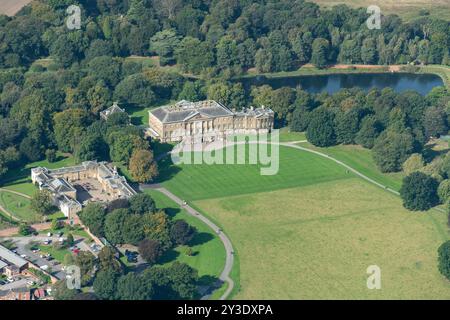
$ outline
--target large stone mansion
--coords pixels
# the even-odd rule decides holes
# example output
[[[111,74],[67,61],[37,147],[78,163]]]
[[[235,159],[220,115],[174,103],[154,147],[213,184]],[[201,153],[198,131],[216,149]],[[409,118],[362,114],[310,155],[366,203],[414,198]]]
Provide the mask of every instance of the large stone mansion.
[[[234,134],[267,133],[273,129],[274,119],[274,112],[270,109],[263,106],[259,108],[250,107],[240,111],[233,111],[218,102],[211,100],[196,102],[191,102],[183,100],[173,105],[163,106],[153,110],[149,111],[149,128],[147,132],[151,137],[166,142],[176,142],[189,140],[193,143],[202,143],[226,140],[227,136]]]
[[[129,198],[137,192],[127,183],[126,179],[118,174],[116,169],[110,167],[106,162],[87,161],[80,165],[57,169],[49,169],[41,167],[33,168],[31,171],[32,182],[38,186],[40,190],[48,190],[52,194],[54,203],[64,214],[67,218],[73,218],[75,214],[82,210],[83,204],[90,202],[107,202],[121,198]]]

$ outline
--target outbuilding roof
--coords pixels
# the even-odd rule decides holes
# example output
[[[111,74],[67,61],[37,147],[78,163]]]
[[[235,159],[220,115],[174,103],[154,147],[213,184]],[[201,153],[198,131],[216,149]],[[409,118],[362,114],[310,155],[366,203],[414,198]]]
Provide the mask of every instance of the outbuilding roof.
[[[0,245],[0,259],[1,259],[19,268],[21,268],[27,264],[28,262],[24,259],[19,256],[6,248]]]

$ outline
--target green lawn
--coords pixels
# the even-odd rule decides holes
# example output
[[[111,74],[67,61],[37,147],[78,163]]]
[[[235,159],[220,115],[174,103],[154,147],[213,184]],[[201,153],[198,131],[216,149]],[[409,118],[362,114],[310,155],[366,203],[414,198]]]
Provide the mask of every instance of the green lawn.
[[[338,179],[346,179],[354,176],[346,172],[345,168],[337,166],[325,158],[321,158],[309,153],[280,146],[280,163],[278,175],[262,176],[260,171],[261,165],[210,165],[206,164],[194,165],[183,164],[178,166],[172,165],[169,157],[160,162],[160,181],[175,194],[187,200],[194,200],[232,196],[241,194],[275,190],[307,185]]]
[[[165,208],[167,213],[172,216],[175,220],[182,219],[197,229],[198,233],[189,245],[195,254],[192,256],[185,255],[185,248],[181,247],[176,248],[168,252],[162,259],[163,263],[166,264],[173,262],[175,260],[186,263],[197,270],[198,270],[201,282],[209,284],[215,281],[222,271],[225,263],[225,250],[222,243],[215,233],[209,227],[199,220],[189,215],[174,202],[158,191],[152,190],[145,191],[152,196],[159,208]]]
[[[356,145],[340,145],[331,147],[323,148],[316,147],[309,143],[298,143],[299,146],[311,148],[311,149],[320,151],[333,157],[341,161],[362,173],[372,179],[395,190],[399,191],[401,187],[403,177],[404,177],[403,173],[388,173],[390,174],[381,173],[375,164],[370,150]]]
[[[41,216],[33,212],[30,207],[30,200],[24,197],[8,192],[0,191],[0,205],[5,208],[8,212],[12,213],[16,218],[29,222],[33,222],[40,221]]]
[[[342,180],[338,176],[336,180],[284,190],[241,195],[225,198],[200,200],[193,203],[215,220],[220,221],[227,235],[231,238],[240,258],[240,291],[233,298],[240,299],[450,299],[450,283],[442,278],[437,270],[437,248],[448,236],[445,223],[445,215],[435,212],[413,213],[403,209],[399,198],[356,178]],[[379,265],[382,273],[382,290],[368,290],[366,286],[367,275],[366,270],[369,265]]]
[[[449,237],[444,214],[433,211],[425,213],[413,213],[403,209],[400,198],[362,180],[330,160],[302,151],[280,146],[280,172],[274,176],[261,176],[257,165],[192,165],[168,166],[169,159],[161,166],[163,185],[179,196],[185,199],[222,227],[233,242],[237,259],[231,275],[236,283],[233,297],[239,299],[424,299],[450,299],[450,283],[444,280],[437,271],[436,260],[436,248]],[[402,176],[384,175],[378,172],[370,156],[370,151],[352,146],[338,146],[323,150],[377,180],[398,188]],[[374,264],[380,266],[382,273],[382,290],[376,291],[368,290],[366,286],[366,268]]]
[[[67,254],[71,254],[71,252],[67,249],[56,249],[52,246],[54,245],[39,245],[37,246],[41,251],[41,252],[45,254],[47,253],[51,255],[55,260],[61,263],[64,263],[64,258]]]
[[[301,141],[306,140],[306,137],[304,132],[297,132],[289,131],[291,130],[287,127],[283,127],[285,128],[280,129],[280,139],[279,137],[280,142],[288,142]]]

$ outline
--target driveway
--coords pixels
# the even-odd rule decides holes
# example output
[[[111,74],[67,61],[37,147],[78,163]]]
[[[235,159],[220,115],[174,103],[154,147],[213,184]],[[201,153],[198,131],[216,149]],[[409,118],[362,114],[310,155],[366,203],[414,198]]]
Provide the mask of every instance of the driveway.
[[[219,237],[223,244],[225,248],[226,252],[226,260],[224,268],[220,276],[219,277],[220,281],[225,282],[229,284],[226,291],[224,293],[220,298],[220,300],[225,300],[229,295],[232,291],[234,287],[234,282],[230,276],[234,261],[234,251],[230,240],[222,230],[216,225],[206,217],[196,210],[187,204],[175,195],[165,188],[158,184],[152,185],[141,185],[140,188],[143,189],[153,189],[158,191],[164,194],[175,202],[183,208],[192,216],[200,220],[210,227]],[[206,299],[210,296],[208,294],[201,299]]]

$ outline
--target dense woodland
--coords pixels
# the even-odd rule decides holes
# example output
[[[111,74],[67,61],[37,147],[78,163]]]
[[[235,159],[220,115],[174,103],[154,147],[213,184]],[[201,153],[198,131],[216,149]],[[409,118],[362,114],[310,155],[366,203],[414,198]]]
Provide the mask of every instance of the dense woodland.
[[[431,139],[448,133],[450,126],[450,92],[445,88],[436,88],[425,97],[415,92],[395,93],[392,89],[364,91],[358,89],[342,90],[334,95],[309,93],[299,88],[272,89],[269,85],[247,89],[235,78],[253,67],[259,72],[289,71],[310,63],[322,68],[335,63],[390,64],[420,63],[449,65],[450,27],[448,22],[423,16],[407,24],[395,15],[383,17],[382,30],[369,30],[365,23],[368,16],[365,9],[351,9],[343,5],[321,11],[317,5],[303,1],[239,0],[222,1],[196,0],[99,0],[95,1],[39,0],[26,7],[15,17],[0,16],[0,183],[8,180],[13,169],[45,158],[52,163],[60,153],[71,153],[78,161],[107,160],[123,165],[137,182],[152,182],[159,172],[149,143],[138,126],[130,126],[128,116],[116,113],[106,121],[100,119],[98,113],[117,101],[128,110],[139,110],[179,99],[196,100],[211,98],[237,109],[252,105],[269,105],[276,113],[276,126],[306,132],[308,140],[315,145],[323,147],[339,144],[358,144],[373,150],[374,159],[382,172],[404,171],[409,177],[402,192],[406,207],[412,210],[425,210],[439,203],[450,203],[450,156],[431,153],[426,145]],[[187,242],[193,231],[188,225],[171,222],[165,214],[152,209],[138,213],[129,204],[109,211],[96,207],[87,207],[80,217],[98,236],[104,236],[114,244],[129,243],[138,244],[151,252],[150,261],[175,245]],[[153,282],[152,289],[140,291],[143,299],[163,297],[193,298],[196,272],[184,265],[175,265],[173,274],[157,268],[141,275],[126,274],[121,270],[102,270],[93,285],[101,299],[126,298],[142,283]],[[82,9],[82,30],[68,30],[65,23],[67,6],[78,3]],[[133,227],[147,224],[153,226],[164,223],[162,238],[155,239]],[[130,56],[158,57],[160,66],[154,66],[144,59],[130,59]],[[186,275],[187,284],[172,278],[178,273]],[[160,284],[150,278],[161,272]],[[74,292],[62,292],[73,299]],[[177,233],[185,237],[179,241]]]

